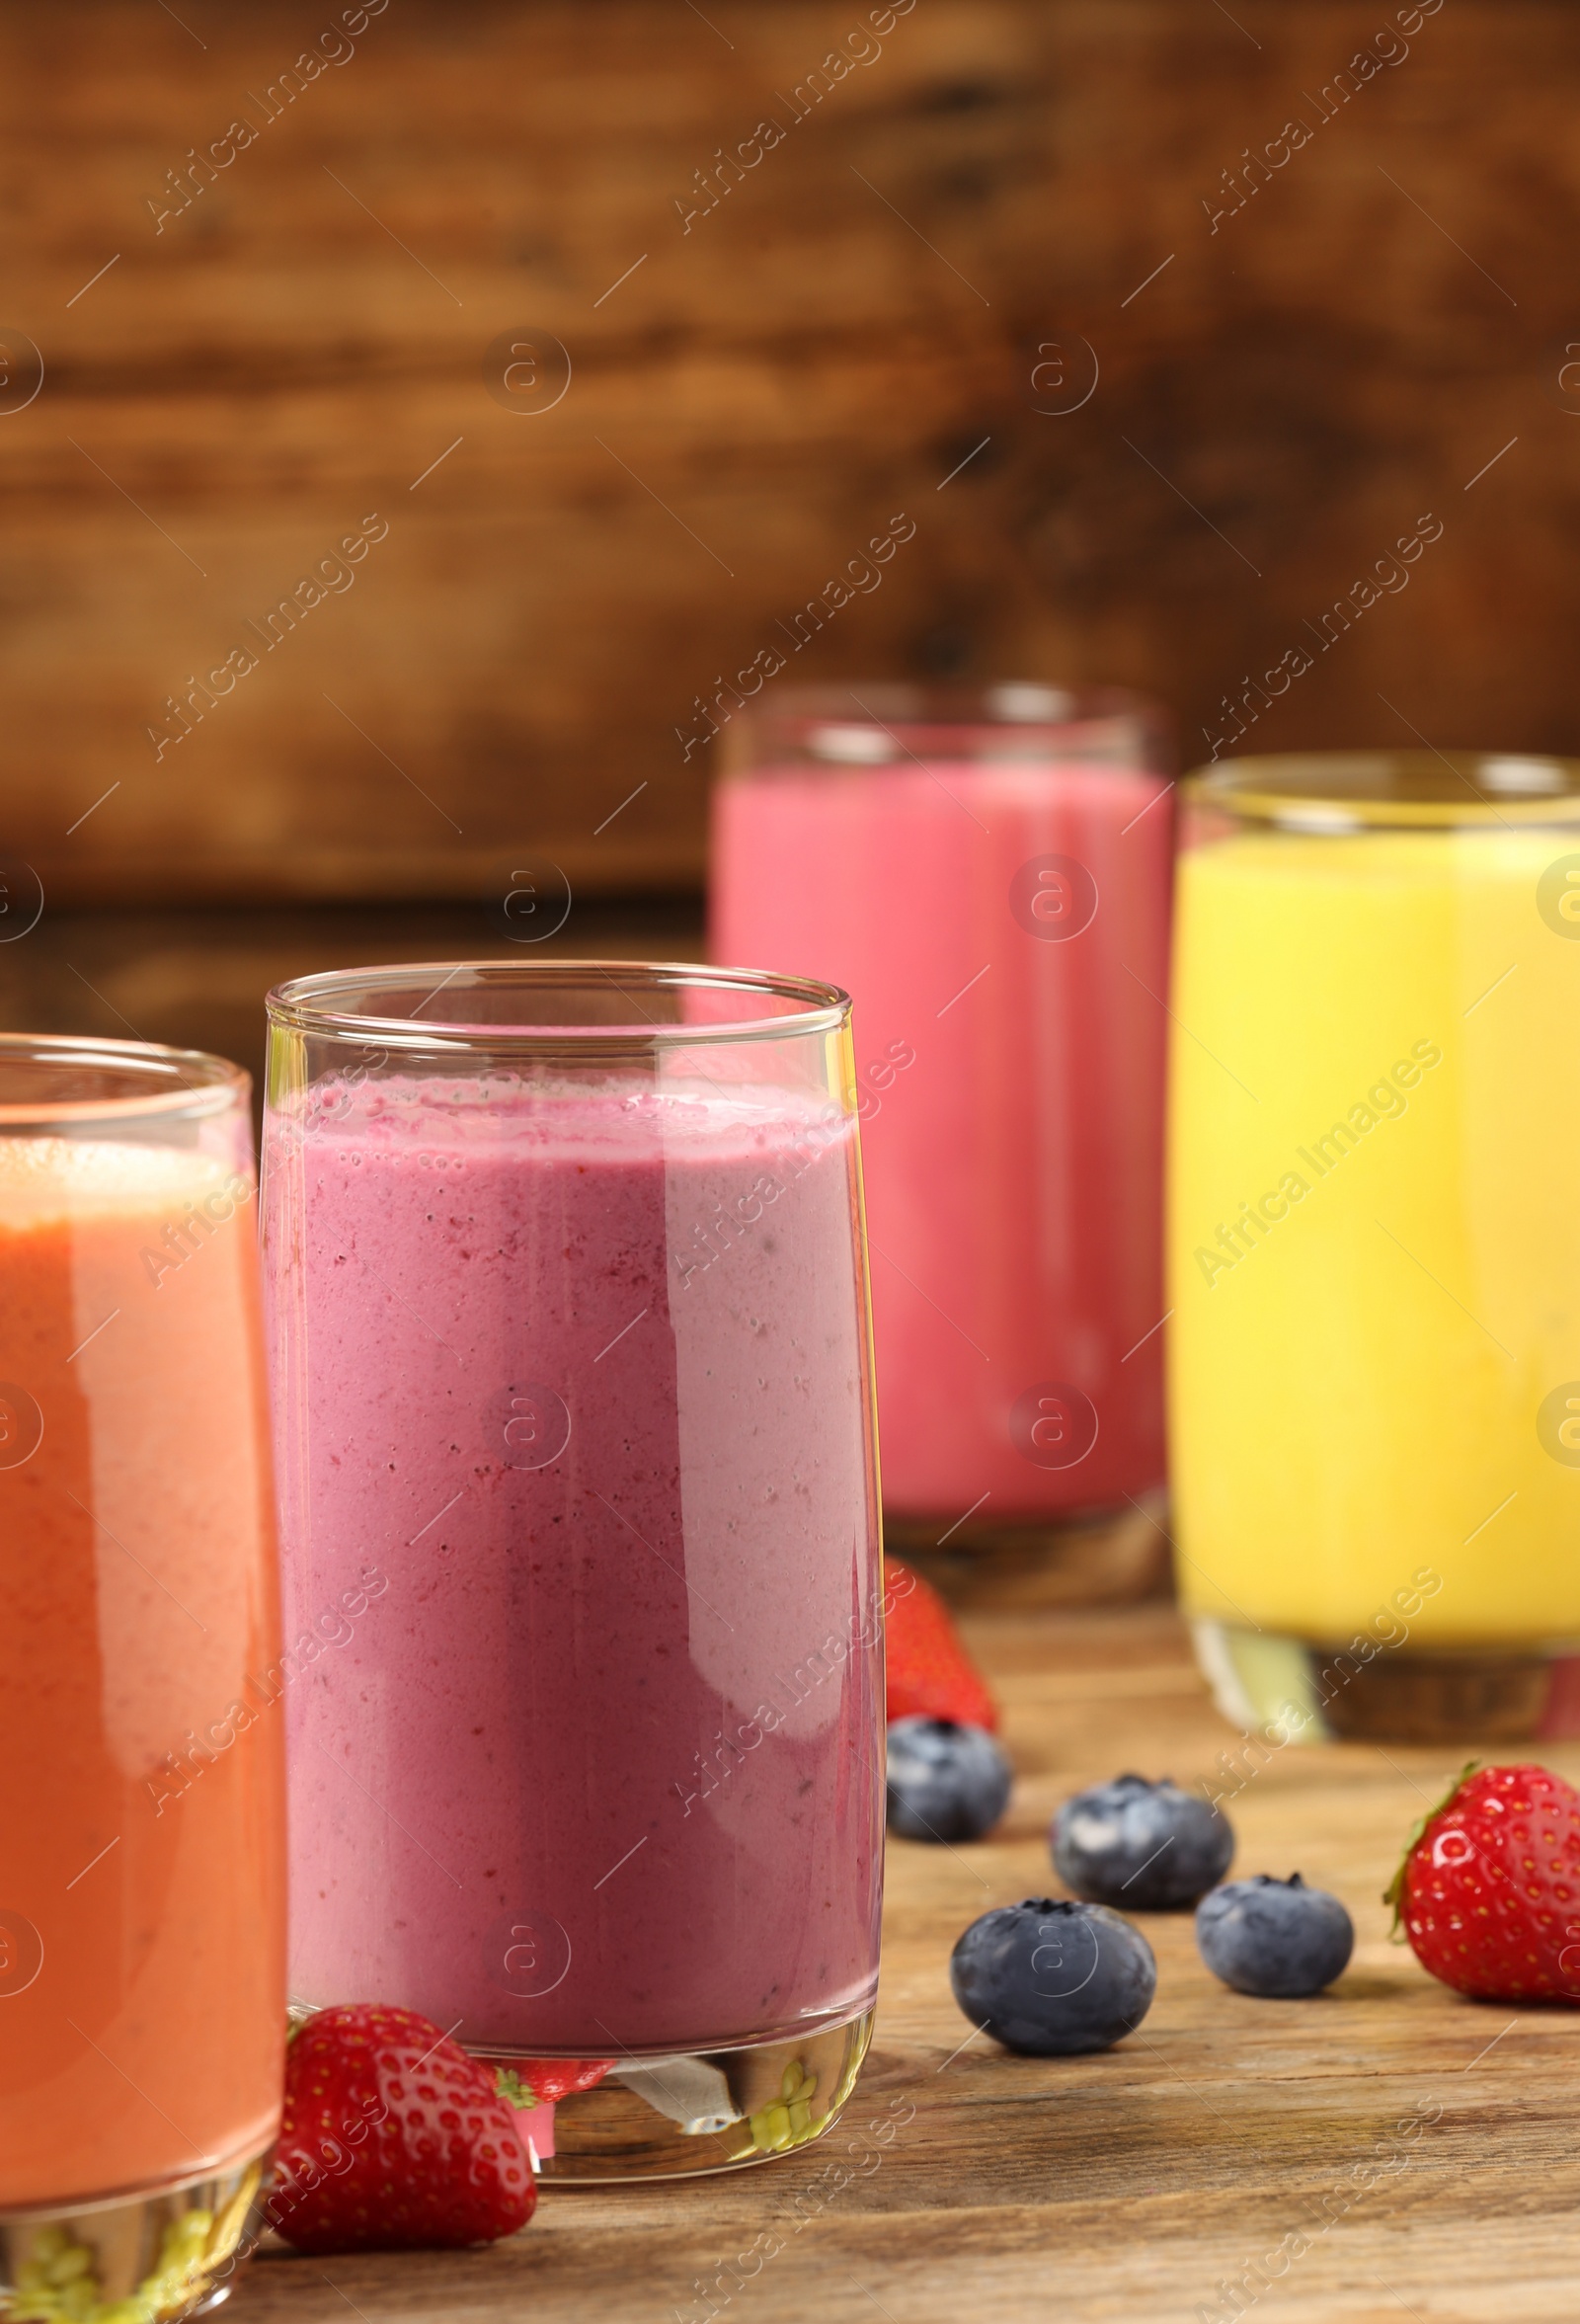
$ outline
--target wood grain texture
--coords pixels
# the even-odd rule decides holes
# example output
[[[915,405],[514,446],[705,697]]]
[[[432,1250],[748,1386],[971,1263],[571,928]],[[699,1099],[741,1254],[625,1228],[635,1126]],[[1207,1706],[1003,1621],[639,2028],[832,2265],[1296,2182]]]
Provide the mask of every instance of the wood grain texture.
[[[1218,1985],[1197,1959],[1189,1914],[1140,1916],[1159,1958],[1159,1995],[1139,2033],[1103,2056],[1066,2062],[1015,2059],[971,2037],[947,1990],[947,1953],[962,1927],[990,1905],[1049,1892],[1045,1824],[1070,1790],[1130,1767],[1186,1781],[1212,1774],[1236,1739],[1210,1707],[1171,1609],[1153,1604],[1110,1612],[988,1611],[967,1624],[1000,1693],[1018,1780],[1006,1822],[990,1841],[955,1851],[891,1842],[884,1964],[876,2044],[843,2121],[827,2142],[743,2174],[680,2186],[551,2195],[524,2235],[485,2253],[260,2261],[236,2301],[237,2324],[321,2324],[346,2315],[571,2324],[609,2313],[642,2324],[703,2316],[698,2278],[734,2324],[803,2324],[811,2313],[847,2323],[959,2324],[965,2318],[1180,2320],[1233,2315],[1224,2291],[1298,2229],[1311,2247],[1259,2294],[1250,2312],[1311,2324],[1397,2324],[1400,2318],[1569,2324],[1580,2301],[1580,2173],[1571,2132],[1580,2014],[1475,2005],[1447,1992],[1388,1941],[1381,1896],[1404,1832],[1449,1781],[1461,1755],[1344,1745],[1279,1753],[1232,1802],[1240,1872],[1297,1870],[1343,1895],[1359,1927],[1355,1962],[1330,1994],[1306,2003],[1252,2002]],[[820,2176],[891,2103],[913,2111],[875,2169],[863,2146],[837,2194]],[[743,2284],[726,2270],[767,2228],[785,2245]],[[1580,1751],[1564,1745],[1547,1756],[1574,1778]]]
[[[923,0],[797,120],[793,95],[870,13],[852,1],[396,0],[270,120],[262,96],[343,11],[318,0],[75,2],[52,12],[0,0],[1,181],[12,215],[2,326],[43,350],[42,392],[0,420],[0,693],[8,713],[0,843],[39,869],[52,903],[222,896],[483,897],[518,849],[541,849],[589,896],[699,882],[712,746],[682,751],[695,697],[750,662],[897,510],[918,533],[774,682],[923,671],[1128,681],[1177,702],[1191,759],[1228,729],[1220,706],[1304,645],[1315,666],[1256,708],[1251,740],[1573,748],[1580,429],[1558,386],[1580,200],[1580,19],[1541,0],[1452,0],[1348,96],[1333,78],[1399,11],[1355,0]],[[372,511],[388,536],[179,743],[157,758],[147,728]],[[565,399],[538,417],[501,408],[483,388],[484,351],[517,326],[557,335],[574,361]],[[1444,535],[1323,654],[1306,630],[1430,510]],[[1063,418],[1033,408],[1039,347],[1077,333],[1101,364],[1091,400]],[[1213,230],[1222,178],[1301,117],[1310,138]],[[176,215],[159,189],[241,117],[259,133]],[[785,133],[703,216],[686,191],[768,118]]]
[[[530,947],[502,935],[504,881],[489,898],[471,904],[348,902],[339,904],[135,911],[90,906],[46,912],[35,930],[0,956],[0,1030],[140,1039],[206,1050],[236,1060],[254,1075],[261,1092],[267,1034],[265,1000],[272,988],[297,976],[383,962],[562,958],[699,960],[704,950],[700,914],[691,898],[577,902],[556,936]]]

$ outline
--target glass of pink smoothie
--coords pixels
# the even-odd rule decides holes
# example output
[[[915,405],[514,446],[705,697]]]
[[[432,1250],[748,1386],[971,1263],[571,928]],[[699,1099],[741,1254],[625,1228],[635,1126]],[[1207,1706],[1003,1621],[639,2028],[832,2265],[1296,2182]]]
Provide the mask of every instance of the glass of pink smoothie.
[[[264,1223],[279,1436],[287,1634],[312,1645],[314,1610],[365,1592],[366,1614],[326,1638],[290,1703],[292,1995],[304,2007],[367,2000],[412,2006],[539,2089],[579,2060],[608,2067],[592,2087],[521,2118],[547,2177],[662,2176],[753,2161],[826,2130],[847,2097],[871,2031],[883,1839],[881,1579],[861,1197],[847,999],[830,987],[735,971],[553,961],[382,968],[303,979],[272,995]]]
[[[729,774],[715,794],[710,946],[718,958],[827,977],[851,993],[871,1247],[886,1513],[890,1542],[937,1561],[1012,1545],[1046,1563],[1059,1521],[1146,1501],[1163,1477],[1161,1170],[1172,823],[1167,733],[1161,715],[1132,695],[1009,683],[969,691],[864,685],[776,696],[731,722]],[[1139,1515],[1137,1556],[1149,1560],[1160,1535]]]

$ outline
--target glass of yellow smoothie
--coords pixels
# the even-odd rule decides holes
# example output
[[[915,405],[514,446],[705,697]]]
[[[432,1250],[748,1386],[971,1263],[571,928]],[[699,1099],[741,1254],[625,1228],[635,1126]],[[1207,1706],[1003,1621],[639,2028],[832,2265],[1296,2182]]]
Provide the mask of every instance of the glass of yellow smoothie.
[[[1425,753],[1247,758],[1206,768],[1188,782],[1176,923],[1168,1179],[1170,1433],[1181,1595],[1221,1707],[1246,1730],[1278,1742],[1326,1734],[1492,1740],[1580,1730],[1580,761]]]

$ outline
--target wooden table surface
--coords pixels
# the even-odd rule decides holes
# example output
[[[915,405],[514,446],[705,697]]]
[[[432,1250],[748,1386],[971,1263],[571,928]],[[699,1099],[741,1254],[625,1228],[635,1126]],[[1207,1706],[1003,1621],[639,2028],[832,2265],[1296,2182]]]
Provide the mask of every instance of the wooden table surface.
[[[1189,1783],[1238,1741],[1208,1701],[1172,1609],[1154,1601],[1112,1611],[980,1610],[966,1627],[1000,1692],[1017,1780],[1007,1818],[992,1839],[959,1851],[891,1842],[881,2005],[873,2049],[841,2125],[824,2142],[748,2171],[681,2184],[548,2194],[522,2236],[477,2253],[260,2259],[229,2311],[239,2324],[427,2317],[555,2324],[607,2315],[631,2324],[731,2313],[732,2323],[960,2324],[961,2319],[1226,2319],[1244,2310],[1301,2324],[1395,2324],[1402,2318],[1570,2324],[1580,2310],[1580,2168],[1573,2129],[1580,2073],[1580,2012],[1468,2003],[1436,1984],[1387,1936],[1382,1891],[1407,1827],[1452,1780],[1462,1753],[1358,1744],[1279,1751],[1233,1800],[1238,1873],[1295,1871],[1344,1896],[1359,1930],[1353,1964],[1330,1995],[1299,2004],[1248,2000],[1218,1985],[1198,1961],[1189,1915],[1139,1916],[1159,1959],[1157,1999],[1139,2032],[1111,2052],[1080,2060],[1019,2060],[972,2038],[946,1982],[952,1941],[981,1910],[1050,1890],[1045,1825],[1069,1791],[1130,1768]],[[861,2170],[845,2159],[846,2140],[894,2103],[904,2126]],[[783,2244],[744,2284],[720,2273],[767,2227]],[[1580,1776],[1580,1747],[1561,1744],[1542,1754],[1570,1777]],[[1276,2279],[1245,2275],[1269,2257]]]

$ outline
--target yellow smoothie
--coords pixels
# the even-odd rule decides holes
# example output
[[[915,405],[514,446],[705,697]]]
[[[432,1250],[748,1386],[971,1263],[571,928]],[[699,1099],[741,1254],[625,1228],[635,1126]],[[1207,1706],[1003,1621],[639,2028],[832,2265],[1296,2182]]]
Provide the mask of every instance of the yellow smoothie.
[[[1500,822],[1495,802],[1472,829],[1237,829],[1181,858],[1176,943],[1169,1182],[1170,1429],[1182,1595],[1189,1612],[1323,1644],[1403,1627],[1402,1650],[1580,1639],[1580,922],[1570,917],[1580,885],[1580,832]]]

